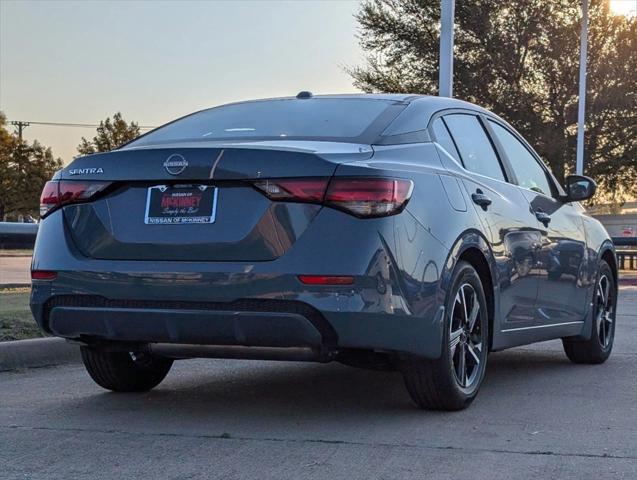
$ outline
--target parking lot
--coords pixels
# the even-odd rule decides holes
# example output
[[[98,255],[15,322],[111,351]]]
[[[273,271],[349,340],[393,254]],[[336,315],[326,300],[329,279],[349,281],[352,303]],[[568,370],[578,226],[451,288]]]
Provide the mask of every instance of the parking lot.
[[[637,358],[637,286],[622,287],[615,348],[612,359],[602,366],[579,366],[569,363],[557,341],[491,354],[487,379],[477,400],[468,410],[454,414],[415,410],[397,373],[371,372],[333,364],[325,365],[245,361],[193,360],[177,362],[167,379],[157,390],[143,394],[112,394],[98,389],[79,365],[36,369],[0,374],[0,477],[4,479],[137,478],[312,479],[456,478],[471,471],[471,478],[558,478],[562,479],[637,478],[637,385],[635,381]]]

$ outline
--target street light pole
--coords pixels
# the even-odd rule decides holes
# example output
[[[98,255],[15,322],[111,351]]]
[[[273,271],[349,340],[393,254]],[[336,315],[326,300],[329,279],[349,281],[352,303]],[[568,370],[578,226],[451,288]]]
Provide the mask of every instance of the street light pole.
[[[585,116],[586,86],[588,32],[588,0],[582,0],[582,17],[580,43],[580,58],[579,81],[578,108],[577,148],[576,157],[576,173],[583,176],[584,168],[584,148]]]
[[[439,96],[449,97],[453,97],[453,55],[454,33],[454,20],[455,0],[441,0],[441,18],[440,41],[439,64]]]

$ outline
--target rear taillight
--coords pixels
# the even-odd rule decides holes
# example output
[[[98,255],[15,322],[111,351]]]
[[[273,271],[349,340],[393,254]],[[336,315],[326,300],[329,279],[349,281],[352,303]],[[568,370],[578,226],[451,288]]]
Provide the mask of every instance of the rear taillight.
[[[342,177],[335,178],[330,182],[325,199],[326,205],[341,209],[360,217],[380,217],[390,215],[401,212],[412,194],[413,184],[412,180],[381,178],[370,178],[354,179]]]
[[[53,210],[61,206],[73,203],[78,203],[87,201],[110,185],[110,182],[78,181],[54,180],[46,183],[42,192],[40,199],[40,216],[44,217]]]
[[[317,179],[278,179],[258,181],[254,183],[254,186],[263,192],[270,199],[281,201],[290,201],[316,203],[322,203],[329,182],[329,178],[319,178]]]
[[[359,217],[368,218],[392,215],[400,212],[406,205],[411,195],[413,188],[412,180],[377,177],[363,178],[341,177],[334,177],[330,180],[325,178],[311,179],[273,179],[257,181],[253,185],[272,200],[300,202],[321,204],[342,210]]]

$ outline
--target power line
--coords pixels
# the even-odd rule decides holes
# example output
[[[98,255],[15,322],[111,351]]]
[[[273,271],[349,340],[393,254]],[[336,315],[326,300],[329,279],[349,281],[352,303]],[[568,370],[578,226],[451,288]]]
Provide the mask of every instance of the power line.
[[[11,121],[10,124],[18,126],[19,130],[21,125],[24,127],[31,125],[55,126],[66,127],[93,128],[96,128],[100,126],[99,124],[72,123],[64,122],[49,122],[27,121]],[[147,126],[137,125],[141,129],[151,129],[158,128],[155,126]]]

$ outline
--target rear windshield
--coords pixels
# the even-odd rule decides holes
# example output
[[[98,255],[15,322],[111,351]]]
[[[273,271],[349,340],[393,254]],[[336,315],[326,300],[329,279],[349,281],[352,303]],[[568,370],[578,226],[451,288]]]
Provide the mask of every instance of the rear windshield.
[[[397,104],[392,101],[372,99],[342,99],[314,98],[258,101],[226,105],[198,112],[168,124],[139,138],[125,147],[133,147],[178,141],[213,140],[237,140],[248,139],[259,140],[304,139],[338,141],[359,141],[365,144],[364,134],[370,130],[380,133],[400,110],[390,109]],[[394,114],[390,114],[390,118],[383,114],[389,110],[394,110]]]

